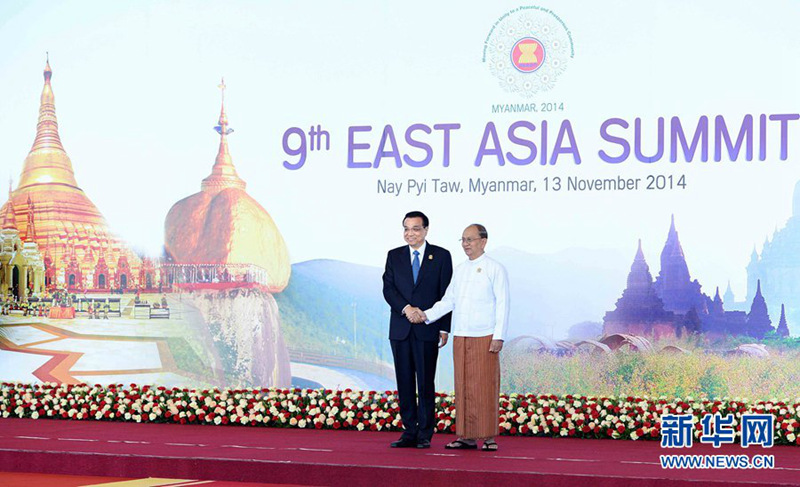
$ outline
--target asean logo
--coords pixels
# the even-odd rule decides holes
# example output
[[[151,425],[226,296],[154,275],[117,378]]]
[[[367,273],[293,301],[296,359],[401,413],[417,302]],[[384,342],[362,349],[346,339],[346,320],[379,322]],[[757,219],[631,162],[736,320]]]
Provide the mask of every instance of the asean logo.
[[[499,18],[492,27],[484,43],[482,61],[504,90],[527,98],[531,98],[554,87],[558,79],[566,70],[574,55],[574,48],[571,34],[562,19],[551,10],[536,6],[522,6],[510,11]]]
[[[517,70],[523,73],[531,73],[537,70],[543,65],[545,58],[545,52],[544,47],[540,41],[532,37],[526,37],[517,41],[511,50],[511,59],[512,63]]]

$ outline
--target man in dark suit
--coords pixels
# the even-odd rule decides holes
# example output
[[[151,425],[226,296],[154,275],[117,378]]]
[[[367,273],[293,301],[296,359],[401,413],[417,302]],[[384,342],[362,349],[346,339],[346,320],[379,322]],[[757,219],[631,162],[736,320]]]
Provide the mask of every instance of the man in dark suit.
[[[408,245],[389,251],[383,278],[383,294],[391,309],[389,336],[394,359],[401,416],[405,430],[400,439],[390,445],[396,448],[416,447],[429,448],[435,425],[435,371],[439,348],[446,345],[450,328],[450,314],[428,325],[424,323],[412,324],[408,318],[418,309],[427,309],[442,298],[452,277],[452,260],[449,251],[426,242],[429,220],[421,211],[407,213],[403,220],[404,238]]]

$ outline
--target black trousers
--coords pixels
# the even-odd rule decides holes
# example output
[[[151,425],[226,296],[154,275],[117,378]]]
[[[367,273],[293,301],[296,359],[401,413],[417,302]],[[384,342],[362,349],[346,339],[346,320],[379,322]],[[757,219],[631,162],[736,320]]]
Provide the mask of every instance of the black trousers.
[[[401,416],[405,430],[402,437],[411,440],[431,440],[436,422],[434,414],[435,410],[435,373],[438,354],[438,342],[419,341],[414,335],[413,330],[405,340],[390,340],[394,359]]]

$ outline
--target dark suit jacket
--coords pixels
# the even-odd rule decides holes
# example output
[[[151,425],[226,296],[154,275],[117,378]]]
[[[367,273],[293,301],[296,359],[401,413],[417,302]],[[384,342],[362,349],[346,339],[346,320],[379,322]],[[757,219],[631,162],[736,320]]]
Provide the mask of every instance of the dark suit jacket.
[[[383,280],[383,294],[391,309],[389,339],[402,340],[408,337],[412,330],[416,338],[423,341],[439,341],[439,331],[450,332],[451,315],[447,314],[437,321],[428,325],[423,324],[412,325],[402,313],[403,308],[407,305],[418,307],[423,310],[428,309],[442,298],[450,282],[453,270],[451,255],[446,249],[427,243],[425,253],[421,258],[421,264],[416,286],[413,281],[410,252],[407,245],[389,251]]]

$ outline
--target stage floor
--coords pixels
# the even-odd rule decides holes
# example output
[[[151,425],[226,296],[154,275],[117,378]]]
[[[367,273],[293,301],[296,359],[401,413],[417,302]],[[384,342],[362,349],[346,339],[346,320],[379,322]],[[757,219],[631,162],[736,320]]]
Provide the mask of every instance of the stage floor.
[[[436,435],[431,450],[391,449],[388,444],[400,435],[394,433],[160,424],[139,424],[85,421],[2,419],[0,423],[0,471],[137,478],[150,477],[340,486],[375,485],[378,481],[391,485],[488,485],[511,482],[542,485],[645,486],[714,485],[800,485],[800,447],[744,448],[728,444],[718,449],[705,445],[696,445],[691,449],[665,450],[656,442],[510,437],[499,437],[500,451],[494,452],[444,450],[443,445],[455,438],[451,435]],[[766,454],[775,455],[775,468],[768,470],[663,470],[658,456],[665,453],[749,455]]]
[[[129,478],[86,476],[4,472],[0,471],[0,484],[4,487],[132,487],[194,487],[200,485],[204,487],[292,487],[284,484],[258,483],[204,480],[200,481],[193,479],[141,478]]]

